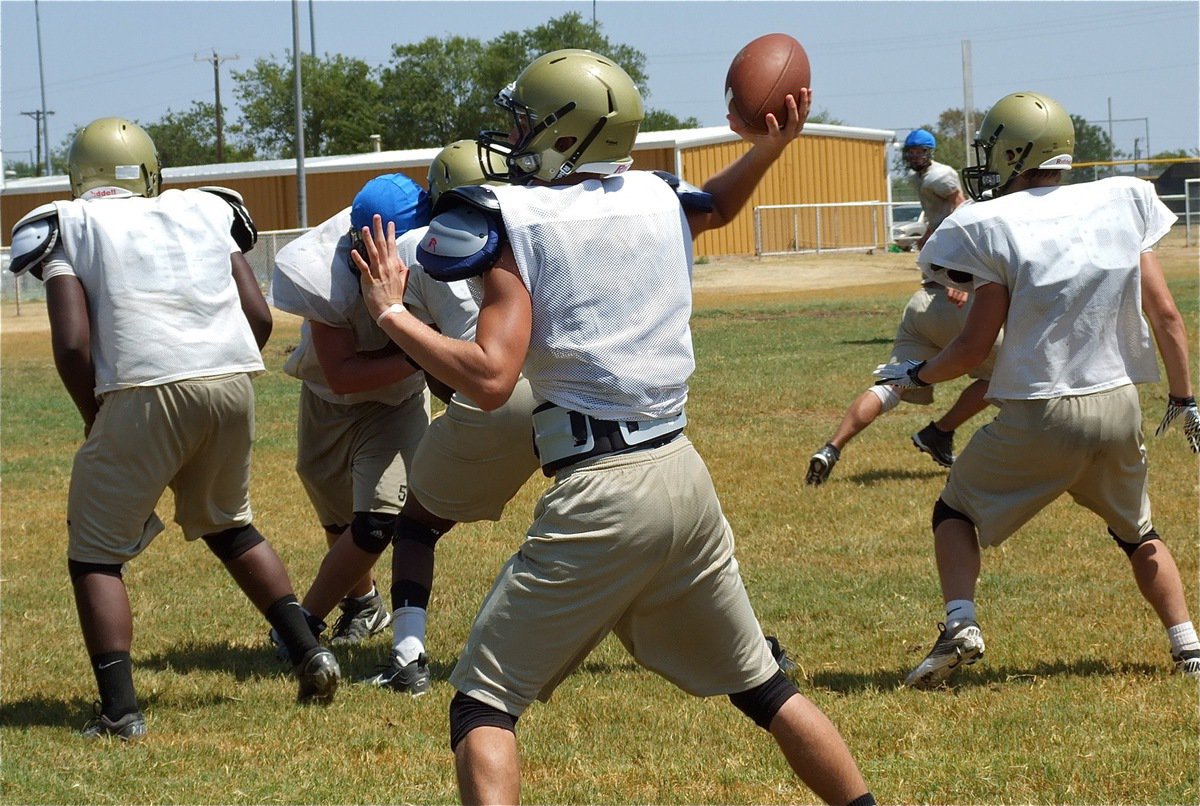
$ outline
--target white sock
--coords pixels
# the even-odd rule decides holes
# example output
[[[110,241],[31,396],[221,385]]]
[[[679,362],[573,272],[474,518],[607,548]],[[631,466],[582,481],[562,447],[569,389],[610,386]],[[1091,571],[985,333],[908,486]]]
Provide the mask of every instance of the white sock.
[[[946,603],[946,610],[945,625],[949,628],[964,620],[976,620],[975,604],[972,600],[960,599],[955,599]]]
[[[415,661],[425,650],[424,644],[426,632],[427,611],[423,608],[408,606],[396,609],[393,613],[393,656],[402,666]]]
[[[1182,650],[1200,650],[1200,640],[1192,623],[1189,621],[1178,624],[1167,629],[1168,637],[1170,641],[1172,652],[1177,653]]]

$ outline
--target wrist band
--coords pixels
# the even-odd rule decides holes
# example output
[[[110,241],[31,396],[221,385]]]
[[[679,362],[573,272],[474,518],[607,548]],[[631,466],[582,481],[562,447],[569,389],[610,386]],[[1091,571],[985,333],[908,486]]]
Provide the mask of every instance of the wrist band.
[[[924,381],[919,378],[919,372],[925,365],[927,361],[922,361],[911,368],[908,373],[911,380],[919,387],[926,387],[932,385],[929,383]]]
[[[403,305],[399,303],[392,303],[382,311],[375,321],[378,326],[382,327],[382,321],[384,317],[392,313],[399,313],[404,311],[405,309]]]

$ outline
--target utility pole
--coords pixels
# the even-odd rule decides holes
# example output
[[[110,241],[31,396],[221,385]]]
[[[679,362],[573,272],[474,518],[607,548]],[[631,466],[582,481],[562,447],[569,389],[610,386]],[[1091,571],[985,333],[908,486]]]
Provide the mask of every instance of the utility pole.
[[[50,176],[50,158],[47,145],[45,165],[43,174],[43,140],[45,129],[43,122],[48,115],[53,115],[53,111],[36,110],[20,112],[20,114],[34,119],[36,126],[36,161],[34,165],[37,176]]]
[[[295,135],[298,228],[307,229],[307,197],[305,163],[305,149],[303,123],[303,99],[300,48],[300,30],[298,0],[292,0],[291,5],[292,14],[293,44],[292,51],[294,79]]]
[[[35,22],[37,41],[39,78],[41,106],[41,117],[46,123],[41,129],[42,144],[44,145],[45,163],[45,176],[51,176],[51,157],[48,133],[48,116],[54,112],[47,112],[46,105],[45,88],[40,26],[40,13],[37,0],[34,0]]]
[[[317,55],[315,33],[314,0],[309,0],[308,4],[309,16],[310,40],[310,52],[315,62]]]
[[[975,154],[972,146],[974,135],[973,108],[974,110],[971,42],[970,40],[961,40],[962,54],[964,99],[963,115],[964,119],[964,165],[973,167]]]
[[[194,61],[212,62],[214,76],[215,108],[216,136],[216,160],[219,164],[225,162],[222,111],[220,99],[219,80],[219,65],[222,61],[231,60],[236,60],[240,57],[236,54],[229,56],[220,56],[213,48],[211,57],[196,55]]]

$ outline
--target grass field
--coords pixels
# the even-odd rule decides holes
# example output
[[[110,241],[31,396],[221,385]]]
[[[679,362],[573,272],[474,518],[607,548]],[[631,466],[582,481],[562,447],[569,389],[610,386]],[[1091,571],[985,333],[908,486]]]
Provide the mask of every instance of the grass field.
[[[929,648],[941,614],[928,517],[946,475],[907,439],[933,412],[903,405],[850,444],[827,486],[804,487],[805,465],[886,353],[911,283],[832,292],[706,293],[698,298],[694,326],[698,365],[689,406],[689,434],[706,458],[737,536],[741,569],[765,629],[779,636],[800,665],[797,683],[838,724],[879,800],[908,803],[1196,803],[1199,799],[1197,685],[1171,674],[1166,638],[1098,518],[1059,500],[1001,548],[986,553],[978,601],[989,654],[947,690],[916,693],[898,684]],[[135,614],[135,676],[151,735],[141,744],[86,743],[75,735],[96,696],[65,569],[64,507],[72,456],[81,436],[80,422],[54,371],[45,332],[6,332],[0,345],[3,477],[0,732],[4,803],[441,803],[457,799],[447,738],[448,675],[479,600],[522,534],[543,479],[531,480],[500,523],[462,525],[441,543],[429,635],[435,686],[420,700],[348,684],[330,708],[301,708],[293,704],[295,685],[268,650],[265,625],[202,545],[184,544],[174,525],[125,571]],[[791,803],[812,801],[765,735],[720,698],[696,701],[636,666],[611,639],[544,705],[534,705],[520,721],[525,801],[532,803]],[[266,352],[269,371],[256,380],[259,426],[252,491],[257,524],[281,553],[301,592],[314,577],[324,544],[292,467],[297,384],[279,371],[296,325],[281,321]],[[1148,444],[1156,525],[1175,553],[1194,603],[1197,590],[1197,463],[1178,431]],[[1194,340],[1198,330],[1196,250],[1177,247],[1162,253]],[[347,675],[365,674],[387,652],[388,638],[338,653]],[[1144,429],[1151,434],[1165,406],[1166,384],[1143,387]],[[938,392],[938,412],[963,385],[957,381]],[[987,413],[959,433],[960,446]]]

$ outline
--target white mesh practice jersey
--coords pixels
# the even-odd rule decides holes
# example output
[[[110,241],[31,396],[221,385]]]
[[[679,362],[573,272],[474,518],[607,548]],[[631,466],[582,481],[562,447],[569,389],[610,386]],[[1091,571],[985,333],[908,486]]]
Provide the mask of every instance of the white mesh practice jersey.
[[[602,419],[646,421],[682,411],[694,362],[690,331],[692,244],[683,211],[675,193],[657,176],[644,172],[631,172],[566,186],[499,186],[492,188],[499,199],[507,233],[523,279],[532,297],[532,336],[524,370],[537,398]]]
[[[957,172],[950,166],[935,161],[922,173],[913,172],[911,180],[928,222],[928,232],[933,232],[955,208],[952,202],[954,196],[963,192]]]
[[[1152,184],[1127,176],[1085,183],[1029,190],[958,208],[933,235],[918,257],[923,269],[933,271],[935,266],[967,272],[979,283],[999,283],[1008,289],[1010,301],[1003,345],[998,354],[988,396],[997,399],[1034,399],[1087,394],[1127,384],[1157,381],[1158,373],[1154,342],[1141,312],[1140,257],[1167,233],[1177,217],[1157,198]]]
[[[231,235],[234,214],[228,203],[210,192],[191,190],[168,190],[153,199],[130,195],[56,202],[61,246],[50,255],[43,274],[44,281],[60,275],[75,275],[86,290],[97,395],[122,388],[159,385],[180,380],[239,372],[261,372],[265,366],[242,307],[232,274],[231,254],[240,250]]]
[[[284,365],[284,372],[305,381],[316,395],[329,402],[345,404],[369,401],[398,404],[424,389],[424,375],[419,373],[387,387],[338,396],[330,389],[313,347],[309,320],[354,331],[356,348],[366,352],[386,346],[390,338],[372,320],[362,299],[358,275],[351,270],[350,208],[345,209],[282,248],[277,255],[268,300],[277,308],[305,318],[300,343]],[[411,270],[404,300],[417,317],[455,338],[473,338],[478,309],[465,282],[440,283],[429,278],[416,262],[416,248],[425,232],[423,227],[400,234],[397,239],[398,253]]]

